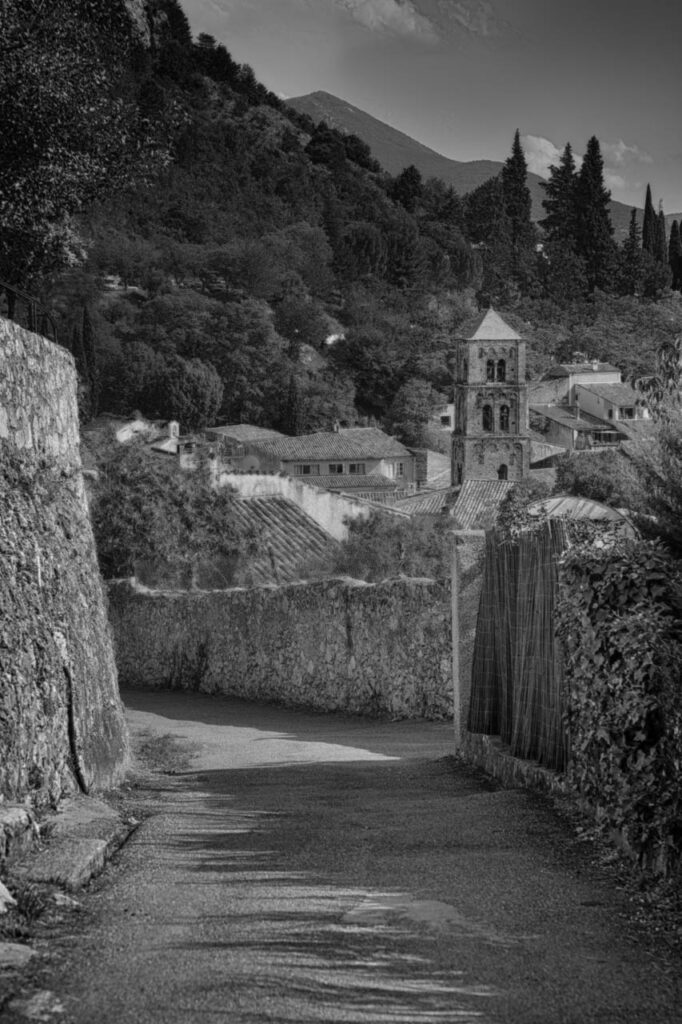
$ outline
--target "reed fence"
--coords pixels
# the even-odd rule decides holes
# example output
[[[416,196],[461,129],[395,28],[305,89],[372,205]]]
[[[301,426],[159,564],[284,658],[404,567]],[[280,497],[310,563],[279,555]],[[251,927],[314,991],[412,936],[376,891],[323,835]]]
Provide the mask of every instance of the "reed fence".
[[[564,707],[562,657],[558,639],[554,636],[554,610],[559,594],[559,560],[568,543],[565,525],[559,520],[548,520],[540,531],[524,533],[514,540],[502,539],[498,531],[491,531],[487,537],[484,575],[473,657],[471,698],[468,726],[470,732],[499,735],[517,757],[536,760],[547,767],[562,770],[567,762],[568,747],[563,718]]]

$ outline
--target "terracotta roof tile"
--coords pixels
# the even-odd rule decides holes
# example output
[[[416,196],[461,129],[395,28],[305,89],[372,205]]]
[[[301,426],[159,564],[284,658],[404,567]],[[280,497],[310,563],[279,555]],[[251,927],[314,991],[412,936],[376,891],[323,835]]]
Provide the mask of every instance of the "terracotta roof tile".
[[[486,528],[494,525],[499,507],[508,492],[513,485],[512,481],[486,480],[467,480],[463,484],[458,498],[453,510],[453,515],[460,529]]]
[[[492,341],[502,340],[513,341],[520,340],[520,335],[511,328],[500,316],[500,315],[491,308],[474,320],[464,324],[458,337],[468,341]]]

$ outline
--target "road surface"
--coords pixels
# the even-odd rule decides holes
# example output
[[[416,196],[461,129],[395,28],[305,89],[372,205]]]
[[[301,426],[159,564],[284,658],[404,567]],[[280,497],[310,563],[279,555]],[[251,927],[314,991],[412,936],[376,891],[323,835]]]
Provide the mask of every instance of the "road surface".
[[[177,773],[150,777],[129,797],[145,811],[145,820],[51,941],[51,956],[41,981],[65,1011],[58,1019],[76,1024],[303,1024],[316,1021],[355,1024],[670,1024],[682,1021],[679,967],[659,957],[626,920],[624,899],[609,876],[590,864],[588,853],[542,797],[519,790],[504,790],[452,759],[451,727],[432,723],[381,723],[346,717],[302,714],[191,693],[124,693],[133,732],[151,750],[171,757]]]

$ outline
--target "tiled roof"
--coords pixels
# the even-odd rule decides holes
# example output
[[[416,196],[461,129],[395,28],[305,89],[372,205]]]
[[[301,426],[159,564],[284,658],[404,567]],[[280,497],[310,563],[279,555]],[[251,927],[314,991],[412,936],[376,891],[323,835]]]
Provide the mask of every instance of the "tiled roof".
[[[513,330],[491,307],[474,320],[463,325],[459,337],[468,341],[515,341],[520,340],[520,335]]]
[[[559,424],[581,431],[593,430],[597,428],[616,430],[615,422],[611,423],[592,416],[580,409],[580,414],[576,415],[576,406],[533,405],[529,407],[532,412],[538,413]]]
[[[246,499],[236,499],[233,506],[235,519],[246,528],[254,528],[264,540],[264,552],[249,562],[248,571],[254,583],[283,582],[301,578],[306,565],[315,557],[330,557],[336,547],[336,542],[296,505],[283,497],[275,496]]]
[[[448,487],[444,489],[422,492],[409,497],[396,500],[393,507],[400,511],[407,512],[411,515],[431,515],[440,513],[454,498],[454,489]]]
[[[271,440],[286,437],[278,431],[245,424],[226,424],[221,426],[216,426],[205,428],[207,433],[220,435],[232,440],[243,443],[251,441]]]
[[[622,525],[629,534],[637,535],[628,518],[622,511],[614,509],[602,503],[589,499],[567,495],[558,495],[531,503],[526,510],[532,515],[544,514],[552,518],[589,519],[595,521],[607,521]]]
[[[628,384],[624,383],[590,383],[586,384],[577,384],[578,387],[606,400],[616,405],[623,405],[634,406],[636,402],[642,402],[641,396]]]
[[[381,474],[333,474],[316,476],[295,477],[295,479],[310,485],[329,490],[349,492],[355,490],[369,491],[386,490],[396,490],[398,486],[397,482],[388,478]]]
[[[586,374],[611,372],[620,374],[618,368],[610,364],[598,362],[596,363],[588,362],[582,363],[558,364],[549,368],[543,375],[543,379],[548,379],[564,377],[577,374]]]
[[[453,516],[460,529],[481,529],[494,525],[499,507],[508,492],[513,485],[512,481],[486,480],[466,480],[463,484],[458,498],[453,510]]]
[[[323,432],[295,437],[281,437],[277,439],[259,441],[259,449],[277,456],[284,461],[303,460],[307,461],[352,459],[411,458],[411,453],[398,441],[376,428],[351,428],[346,430]]]

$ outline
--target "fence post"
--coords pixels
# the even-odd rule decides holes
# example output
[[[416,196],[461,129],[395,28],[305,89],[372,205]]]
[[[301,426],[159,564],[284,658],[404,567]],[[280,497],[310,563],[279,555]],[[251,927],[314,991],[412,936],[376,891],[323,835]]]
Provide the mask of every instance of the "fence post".
[[[459,594],[460,581],[459,576],[458,551],[457,552],[460,531],[454,530],[451,534],[451,620],[452,656],[453,700],[453,722],[455,746],[455,753],[459,750],[462,739],[462,704],[459,651],[460,645]]]

